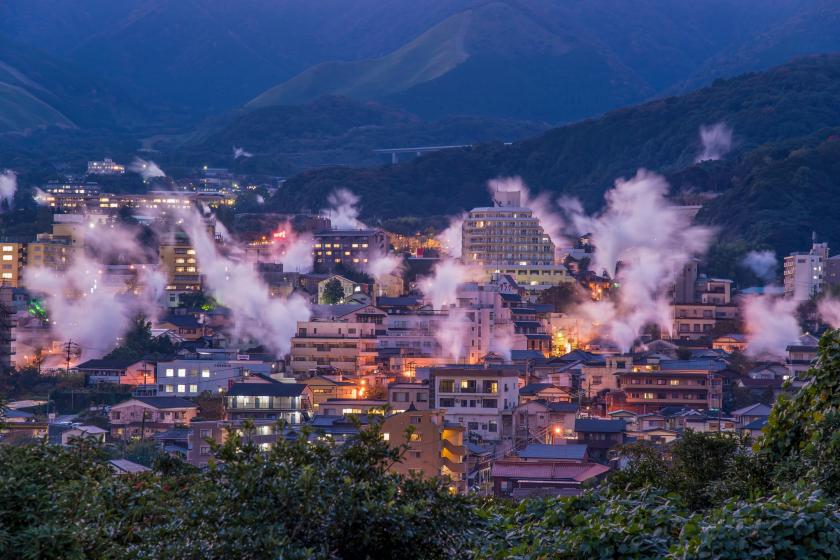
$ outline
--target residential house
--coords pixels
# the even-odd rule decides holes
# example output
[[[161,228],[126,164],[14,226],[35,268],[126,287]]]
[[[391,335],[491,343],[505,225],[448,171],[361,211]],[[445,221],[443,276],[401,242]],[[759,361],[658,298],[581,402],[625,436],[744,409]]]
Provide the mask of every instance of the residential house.
[[[335,416],[354,415],[383,414],[388,405],[388,401],[384,400],[368,399],[329,399],[320,405],[320,413],[324,415]]]
[[[282,383],[274,381],[265,382],[242,382],[233,384],[225,396],[225,407],[228,420],[234,421],[247,419],[282,420],[291,425],[299,425],[304,421],[303,395],[306,385],[294,383]]]
[[[428,384],[420,383],[395,382],[388,385],[387,393],[388,395],[388,404],[391,410],[395,412],[402,412],[411,406],[418,410],[427,410],[429,407],[429,396],[430,390]]]
[[[531,443],[558,444],[577,437],[574,431],[574,426],[578,411],[578,405],[574,403],[565,403],[541,401],[528,401],[516,407],[512,416],[514,443],[519,446]]]
[[[717,409],[722,406],[723,392],[729,385],[723,382],[726,365],[723,361],[707,359],[691,360],[663,360],[649,358],[642,361],[636,360],[629,369],[617,372],[618,386],[622,393],[611,400],[610,410],[624,409],[642,413],[655,412],[664,407],[673,406],[695,408]]]
[[[768,419],[771,411],[771,407],[761,403],[757,403],[752,405],[732,411],[731,415],[734,420],[741,429],[755,421]]]
[[[312,377],[303,379],[298,382],[306,386],[304,393],[305,400],[314,413],[318,413],[321,405],[329,399],[356,399],[359,395],[359,389],[355,383],[322,375],[316,375]]]
[[[136,397],[126,401],[112,406],[109,415],[112,439],[144,439],[177,426],[186,426],[197,414],[197,405],[192,401],[177,397]]]
[[[543,461],[547,460],[577,462],[584,462],[588,460],[588,450],[587,445],[583,444],[567,443],[556,445],[549,444],[531,443],[515,455],[521,459],[527,461]]]
[[[589,462],[558,460],[524,460],[517,458],[505,458],[495,462],[492,467],[493,492],[495,496],[519,499],[538,496],[580,495],[584,483],[601,478],[610,470],[607,466]]]
[[[589,455],[594,461],[604,462],[608,461],[608,454],[609,450],[625,442],[626,428],[623,420],[588,418],[577,418],[574,429],[578,438],[578,442],[586,444],[589,449]]]
[[[121,358],[123,359],[95,359],[86,361],[76,366],[77,371],[84,374],[88,385],[94,385],[100,383],[109,383],[136,386],[154,382],[154,373],[153,364],[147,361]]]
[[[81,439],[93,441],[101,444],[105,442],[106,435],[108,434],[108,431],[97,426],[84,425],[80,426],[72,427],[70,429],[66,430],[61,433],[61,444],[66,446],[74,439]]]
[[[158,394],[170,396],[180,396],[195,397],[204,392],[219,393],[226,391],[235,383],[243,380],[253,374],[269,375],[273,372],[271,363],[248,359],[239,359],[226,353],[208,353],[199,351],[197,353],[158,363],[156,367],[156,379]]]
[[[519,400],[520,404],[536,400],[540,400],[548,402],[571,402],[571,396],[569,390],[555,386],[551,383],[532,383],[519,388]]]
[[[277,421],[272,419],[249,418],[248,421],[254,428],[246,433],[243,426],[245,420],[196,420],[191,422],[187,436],[187,446],[186,461],[192,465],[205,468],[214,457],[212,450],[212,443],[219,444],[224,443],[231,432],[237,433],[247,441],[256,444],[262,451],[268,451],[284,433],[278,429]]]
[[[156,324],[156,328],[170,330],[186,341],[194,341],[206,335],[212,334],[212,330],[201,322],[192,314],[171,314],[159,320]]]

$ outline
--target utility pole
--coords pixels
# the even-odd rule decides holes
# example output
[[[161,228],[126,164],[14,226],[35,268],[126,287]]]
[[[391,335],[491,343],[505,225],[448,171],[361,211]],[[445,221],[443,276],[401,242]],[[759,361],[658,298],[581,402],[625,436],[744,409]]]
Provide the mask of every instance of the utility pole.
[[[64,346],[66,362],[65,374],[69,376],[69,370],[71,359],[80,355],[81,349],[79,345],[73,342],[71,337]]]

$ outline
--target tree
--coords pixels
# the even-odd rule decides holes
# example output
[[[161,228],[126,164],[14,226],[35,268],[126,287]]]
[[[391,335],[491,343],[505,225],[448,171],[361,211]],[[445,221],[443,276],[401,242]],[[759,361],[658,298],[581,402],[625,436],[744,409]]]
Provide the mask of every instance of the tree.
[[[803,478],[812,480],[835,496],[840,495],[840,414],[840,330],[829,330],[820,340],[817,364],[807,372],[808,383],[792,397],[782,394],[772,408],[765,433],[757,442],[757,453],[761,459],[777,466],[777,475],[781,483],[792,483]]]
[[[326,304],[338,304],[342,302],[346,296],[344,289],[341,283],[336,277],[326,282],[324,287],[323,298]]]
[[[577,303],[582,299],[579,286],[576,282],[566,282],[549,288],[541,292],[538,298],[538,303],[543,304],[549,304],[553,306],[555,312],[561,313]]]
[[[171,355],[175,350],[175,346],[168,337],[153,337],[151,331],[151,323],[142,316],[137,316],[123,338],[123,343],[104,356],[107,359],[139,360],[148,355],[155,357]]]

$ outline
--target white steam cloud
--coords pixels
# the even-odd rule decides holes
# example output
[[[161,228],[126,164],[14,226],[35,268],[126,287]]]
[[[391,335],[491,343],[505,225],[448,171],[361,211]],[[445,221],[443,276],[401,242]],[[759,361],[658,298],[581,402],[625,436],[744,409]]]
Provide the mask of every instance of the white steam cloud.
[[[182,213],[182,225],[196,251],[196,255],[208,288],[215,298],[231,311],[234,324],[232,335],[236,338],[258,341],[281,357],[290,351],[290,341],[296,330],[297,322],[309,320],[311,312],[305,299],[297,295],[286,298],[271,298],[268,288],[254,268],[248,262],[236,262],[220,253],[213,239],[206,230],[204,219],[196,210]]]
[[[378,282],[383,281],[388,276],[401,273],[404,262],[401,256],[394,254],[378,255],[371,259],[364,267],[364,271],[371,276]]]
[[[701,141],[703,148],[702,152],[695,158],[695,163],[720,159],[730,151],[732,144],[732,130],[725,122],[720,122],[713,125],[701,125],[699,131]]]
[[[283,263],[283,270],[304,273],[312,272],[313,264],[313,257],[312,252],[314,244],[314,237],[309,233],[304,233],[294,236],[283,248],[282,253],[279,258],[279,262]]]
[[[447,228],[436,237],[444,252],[452,258],[462,258],[462,228],[467,214],[463,213],[458,216],[452,217]]]
[[[800,333],[800,329],[796,317],[797,301],[789,299],[777,298],[769,296],[753,296],[743,300],[742,311],[747,334],[747,343],[746,354],[755,357],[770,357],[782,359],[786,356],[786,349],[788,345],[797,343]]]
[[[668,293],[685,264],[692,258],[705,252],[712,236],[711,229],[691,225],[689,217],[665,199],[669,186],[662,176],[640,169],[635,176],[628,180],[618,179],[614,188],[605,195],[606,207],[600,215],[591,217],[579,213],[570,217],[579,231],[591,232],[595,250],[592,269],[597,272],[604,271],[616,278],[620,286],[617,299],[583,303],[577,310],[587,319],[605,326],[608,336],[626,352],[647,326],[656,325],[667,332],[672,328],[670,303]],[[567,211],[575,207],[567,205]]]
[[[776,277],[776,273],[778,262],[774,251],[769,250],[763,251],[751,251],[741,260],[740,264],[751,271],[762,280],[768,283],[772,282]]]
[[[435,310],[445,310],[448,314],[438,323],[435,333],[435,337],[446,357],[458,360],[463,357],[465,344],[464,343],[469,327],[465,309],[457,308],[457,293],[459,286],[479,278],[480,270],[465,265],[454,259],[446,259],[436,264],[431,275],[421,279],[418,284],[426,299]]]
[[[833,328],[840,328],[840,301],[829,297],[825,297],[819,301],[818,308],[818,314],[821,320],[828,324]]]
[[[5,170],[0,176],[0,202],[5,202],[7,206],[10,210],[13,206],[14,200],[14,196],[17,190],[17,181],[16,174],[11,170]]]
[[[160,167],[153,161],[136,157],[128,167],[129,171],[140,174],[145,181],[151,178],[164,177],[167,176]]]
[[[353,193],[346,189],[338,189],[329,195],[327,200],[330,207],[321,211],[321,215],[330,218],[333,229],[365,229],[367,226],[358,219],[359,213],[357,206],[359,202],[359,198]]]
[[[248,152],[243,148],[237,147],[233,147],[233,156],[235,160],[241,157],[248,158],[253,157],[252,153]]]

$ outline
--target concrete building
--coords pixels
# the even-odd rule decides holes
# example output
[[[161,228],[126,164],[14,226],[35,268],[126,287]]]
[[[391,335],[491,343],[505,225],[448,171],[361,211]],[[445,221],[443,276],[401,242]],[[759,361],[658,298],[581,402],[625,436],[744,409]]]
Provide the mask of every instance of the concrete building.
[[[821,292],[825,284],[826,272],[826,264],[828,260],[829,249],[827,243],[817,243],[815,240],[809,253],[793,253],[784,259],[784,289],[785,297],[800,301],[807,301]]]
[[[303,421],[303,393],[306,386],[301,384],[272,382],[252,382],[236,383],[229,389],[225,398],[225,406],[228,419],[233,420],[259,419],[264,420],[283,420],[289,424],[296,425]]]
[[[84,374],[88,385],[95,385],[101,383],[107,383],[136,386],[155,382],[153,364],[142,360],[128,359],[91,359],[77,365],[76,370]]]
[[[254,443],[263,451],[268,451],[282,435],[275,420],[248,419],[253,426],[253,431],[245,432],[243,425],[245,421],[237,420],[197,420],[190,423],[187,439],[188,450],[186,456],[187,462],[196,467],[206,467],[214,457],[212,450],[211,442],[218,444],[224,443],[231,432],[237,433],[246,441]]]
[[[159,247],[159,259],[160,267],[167,277],[166,291],[170,293],[170,305],[174,306],[178,304],[177,293],[201,291],[202,287],[201,274],[195,251],[187,235],[182,232],[176,232],[161,239]]]
[[[331,368],[340,372],[353,373],[369,373],[376,369],[377,349],[377,334],[383,330],[382,323],[386,314],[372,306],[358,305],[327,305],[325,306],[313,306],[313,315],[310,321],[298,322],[296,335],[292,338],[290,367],[293,374],[302,375],[314,371],[318,368]]]
[[[388,404],[391,410],[395,412],[403,412],[413,406],[416,410],[427,410],[429,407],[429,388],[428,384],[422,383],[415,383],[395,382],[388,385],[387,393],[388,397]]]
[[[272,371],[271,364],[256,360],[240,359],[216,356],[212,354],[198,354],[192,357],[160,362],[155,367],[155,381],[159,395],[194,397],[204,392],[219,393],[227,391],[233,384],[242,380],[253,374],[271,375]]]
[[[331,229],[315,233],[315,241],[313,247],[315,270],[322,272],[332,271],[338,266],[361,269],[371,260],[388,252],[388,243],[387,236],[382,229],[348,230]]]
[[[553,265],[555,246],[537,218],[533,214],[532,210],[521,206],[521,193],[517,191],[497,191],[493,197],[493,206],[476,208],[469,212],[462,226],[462,259],[467,263],[483,266],[506,265]]]
[[[22,286],[22,277],[23,271],[26,261],[26,244],[13,242],[0,243],[0,282],[0,286],[5,287],[18,287]]]
[[[13,305],[14,289],[12,288],[4,287],[0,289],[0,372],[6,373],[10,371],[15,360],[16,351],[15,340],[15,331],[16,323]]]
[[[110,158],[105,158],[101,161],[88,161],[87,168],[87,175],[123,175],[125,172],[125,166],[116,163]]]
[[[464,438],[464,426],[447,423],[443,412],[439,410],[417,410],[411,405],[406,411],[386,417],[382,425],[382,436],[393,447],[406,445],[407,449],[402,460],[393,464],[389,469],[397,474],[418,476],[422,478],[442,477],[450,482],[450,488],[453,492],[466,493],[466,472]]]
[[[359,389],[355,383],[320,375],[316,375],[312,377],[303,379],[298,382],[307,386],[304,392],[304,397],[309,408],[313,410],[313,413],[318,414],[321,405],[331,399],[355,399],[359,397]]]
[[[501,440],[505,415],[509,424],[511,415],[518,402],[518,371],[512,368],[481,366],[446,366],[430,368],[430,404],[432,408],[444,410],[448,421],[463,425],[468,431],[468,436],[495,441]]]
[[[627,368],[616,372],[620,394],[611,401],[610,410],[620,409],[640,413],[658,412],[662,408],[674,406],[697,409],[718,409],[722,406],[723,374],[726,367],[722,361],[706,359],[682,360],[660,360],[656,358],[649,358],[635,361]]]

